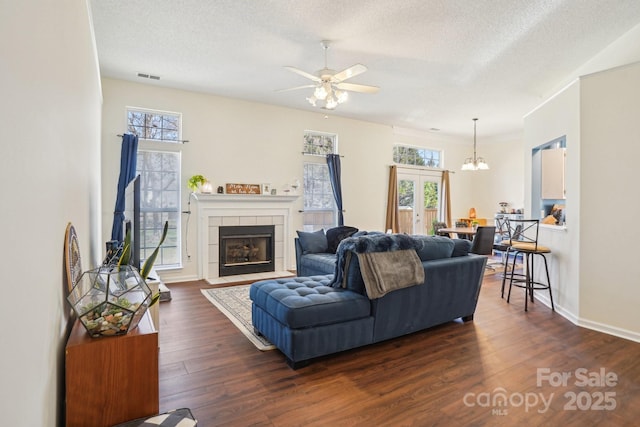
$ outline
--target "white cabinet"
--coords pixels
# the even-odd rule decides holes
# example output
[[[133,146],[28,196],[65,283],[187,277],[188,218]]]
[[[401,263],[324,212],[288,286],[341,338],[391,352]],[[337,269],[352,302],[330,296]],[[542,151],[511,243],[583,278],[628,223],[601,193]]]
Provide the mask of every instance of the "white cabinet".
[[[547,149],[541,150],[541,199],[565,199],[565,148],[558,148],[556,149]]]

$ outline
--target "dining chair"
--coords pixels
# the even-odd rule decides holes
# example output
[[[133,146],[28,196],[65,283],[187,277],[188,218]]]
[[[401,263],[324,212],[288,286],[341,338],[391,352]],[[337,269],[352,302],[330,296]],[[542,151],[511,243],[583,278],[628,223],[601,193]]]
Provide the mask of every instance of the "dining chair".
[[[503,281],[503,288],[506,276],[509,275],[509,286],[507,302],[510,302],[511,291],[513,286],[520,287],[525,289],[525,311],[528,311],[528,301],[534,302],[534,290],[548,290],[552,310],[555,311],[553,300],[551,285],[546,254],[552,253],[549,248],[538,243],[539,219],[528,219],[516,220],[507,219],[507,223],[509,232],[509,247],[507,253],[512,251],[514,255],[510,273],[505,269]],[[534,278],[534,261],[536,256],[541,257],[544,263],[544,267],[546,275],[546,284]],[[518,254],[523,254],[523,274],[515,273],[515,265]]]
[[[493,251],[494,239],[496,228],[495,226],[478,226],[476,233],[473,238],[471,248],[469,252],[480,255],[492,255]]]
[[[433,221],[433,231],[434,235],[441,235],[439,232],[439,230],[443,228],[447,228],[447,224],[444,222]]]
[[[478,226],[475,234],[473,238],[471,248],[469,252],[474,254],[491,256],[493,253],[494,238],[496,230],[496,226]],[[485,269],[486,268],[492,270],[496,269],[487,262]]]
[[[470,227],[470,224],[466,223],[468,222],[458,220],[458,221],[455,222],[455,227],[458,228],[463,228]],[[471,236],[469,234],[463,233],[457,233],[459,239],[460,238],[467,239],[467,240],[471,240]]]

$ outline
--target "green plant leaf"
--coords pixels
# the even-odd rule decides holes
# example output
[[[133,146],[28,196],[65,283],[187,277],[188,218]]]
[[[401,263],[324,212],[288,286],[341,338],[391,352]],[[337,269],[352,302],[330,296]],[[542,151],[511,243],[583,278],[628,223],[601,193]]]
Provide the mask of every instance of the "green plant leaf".
[[[153,295],[149,304],[148,307],[150,307],[152,306],[159,301],[160,297],[160,292],[159,292],[154,295]]]
[[[168,221],[166,221],[164,227],[162,236],[157,246],[151,255],[145,260],[144,264],[140,273],[143,279],[146,280],[151,270],[159,252],[160,248],[164,241],[167,235],[168,231]]]
[[[127,265],[130,263],[131,251],[130,247],[131,245],[131,230],[128,230],[125,236],[122,253],[118,261],[118,265],[117,266],[119,271],[121,265]]]

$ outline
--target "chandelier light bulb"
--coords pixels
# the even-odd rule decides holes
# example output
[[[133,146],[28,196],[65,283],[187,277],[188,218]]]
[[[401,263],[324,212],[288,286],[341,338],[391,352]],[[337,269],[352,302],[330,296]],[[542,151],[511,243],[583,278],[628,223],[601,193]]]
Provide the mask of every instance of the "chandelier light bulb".
[[[333,109],[339,104],[333,96],[329,96],[326,101],[325,109]]]
[[[311,96],[311,97],[306,98],[309,103],[313,106],[315,107],[316,105],[316,100],[317,100],[315,96]]]
[[[488,170],[489,168],[488,164],[484,161],[484,159],[480,157],[477,161],[477,169],[480,170]]]

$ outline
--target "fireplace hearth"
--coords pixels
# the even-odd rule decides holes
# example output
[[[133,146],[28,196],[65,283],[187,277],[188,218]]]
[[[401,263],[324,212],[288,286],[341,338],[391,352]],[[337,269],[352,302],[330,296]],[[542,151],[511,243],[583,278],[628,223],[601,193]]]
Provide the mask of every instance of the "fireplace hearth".
[[[219,276],[227,276],[275,271],[274,254],[274,225],[249,225],[245,226],[220,226],[219,231]]]

